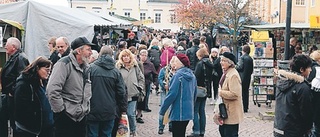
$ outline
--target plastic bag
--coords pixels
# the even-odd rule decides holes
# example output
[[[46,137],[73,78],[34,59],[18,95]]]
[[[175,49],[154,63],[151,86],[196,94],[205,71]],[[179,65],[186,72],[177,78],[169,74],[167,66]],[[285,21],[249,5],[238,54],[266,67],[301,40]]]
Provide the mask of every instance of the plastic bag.
[[[130,132],[128,120],[128,116],[125,114],[124,113],[121,117],[121,119],[120,119],[117,132],[116,137],[128,137],[130,136]]]

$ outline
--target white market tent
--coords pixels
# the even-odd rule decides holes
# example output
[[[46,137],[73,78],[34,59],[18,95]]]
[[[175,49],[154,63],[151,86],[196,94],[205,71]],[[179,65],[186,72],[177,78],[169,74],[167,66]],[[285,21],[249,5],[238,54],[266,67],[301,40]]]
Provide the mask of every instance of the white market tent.
[[[6,4],[0,4],[0,19],[5,19],[15,21],[21,23],[25,29],[24,42],[23,44],[25,53],[26,53],[30,62],[39,56],[49,56],[49,50],[47,46],[47,42],[49,38],[53,36],[58,37],[62,36],[67,37],[70,43],[76,38],[80,36],[85,36],[90,42],[94,36],[94,26],[115,26],[120,25],[119,20],[117,22],[113,22],[102,17],[97,14],[90,13],[86,11],[78,9],[72,9],[67,7],[48,5],[32,1],[27,1],[25,2],[18,2]],[[121,23],[125,24],[124,22]]]

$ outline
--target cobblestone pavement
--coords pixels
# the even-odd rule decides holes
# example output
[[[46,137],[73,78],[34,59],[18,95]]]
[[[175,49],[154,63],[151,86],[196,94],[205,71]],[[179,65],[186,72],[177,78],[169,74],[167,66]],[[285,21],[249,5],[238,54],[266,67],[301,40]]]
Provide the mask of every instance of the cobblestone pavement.
[[[268,105],[263,104],[259,107],[253,103],[252,96],[250,97],[249,112],[245,114],[244,122],[240,123],[239,134],[240,137],[272,137],[273,127],[273,121],[267,120],[261,120],[259,117],[259,112],[274,111],[274,106],[275,102],[272,102],[271,107],[266,106]],[[158,117],[159,117],[158,113],[160,108],[159,105],[160,100],[160,96],[156,96],[153,92],[150,96],[149,107],[153,112],[143,112],[143,116],[144,124],[137,123],[137,131],[138,137],[172,137],[171,132],[168,131],[168,126],[166,126],[164,130],[164,134],[160,135],[158,133]],[[215,124],[212,119],[213,115],[213,105],[210,105],[207,99],[206,112],[206,116],[207,120],[205,137],[219,137],[220,135],[218,131],[218,125]],[[186,135],[192,133],[192,127],[193,123],[190,121],[187,128]]]

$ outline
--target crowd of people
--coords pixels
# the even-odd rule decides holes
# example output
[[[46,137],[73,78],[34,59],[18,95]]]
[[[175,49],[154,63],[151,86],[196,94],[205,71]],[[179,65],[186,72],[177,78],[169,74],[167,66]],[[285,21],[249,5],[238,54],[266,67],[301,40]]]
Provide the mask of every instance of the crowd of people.
[[[129,126],[130,136],[137,136],[137,132],[136,123],[144,123],[142,111],[147,113],[152,111],[149,107],[149,98],[153,88],[160,97],[160,104],[158,134],[162,136],[166,123],[173,137],[186,137],[186,128],[190,120],[193,120],[192,133],[187,137],[204,137],[207,121],[205,110],[207,98],[212,106],[220,98],[225,105],[228,118],[221,117],[219,109],[215,109],[213,116],[215,123],[219,125],[219,132],[222,137],[239,137],[239,124],[244,120],[244,115],[249,109],[249,92],[251,77],[253,70],[253,60],[249,55],[251,51],[248,45],[242,46],[242,55],[238,61],[228,46],[214,47],[210,41],[210,34],[205,32],[198,36],[194,35],[188,36],[162,32],[158,33],[150,39],[137,39],[136,34],[130,31],[127,39],[117,39],[117,44],[99,47],[88,41],[86,37],[78,37],[70,43],[66,37],[50,38],[48,44],[51,54],[49,58],[39,57],[30,63],[21,49],[21,42],[16,38],[9,38],[6,43],[5,48],[9,58],[1,71],[2,105],[0,112],[0,137],[8,137],[8,119],[13,133],[13,137],[96,137],[100,136],[115,137],[118,129],[118,125],[122,115],[127,115]],[[311,59],[305,55],[292,55],[292,60],[290,66],[290,71],[277,70],[278,78],[276,101],[275,136],[285,136],[306,135],[311,130],[313,121],[315,132],[319,132],[319,120],[313,120],[313,101],[313,97],[319,96],[314,91],[320,89],[313,80],[317,80],[320,71],[316,71],[320,57],[320,52],[316,50],[311,55]],[[313,83],[312,88],[306,82],[306,78]],[[205,91],[205,96],[199,94],[201,89]],[[314,74],[309,76],[311,69]],[[314,112],[319,113],[317,108]],[[289,128],[291,124],[295,126]]]

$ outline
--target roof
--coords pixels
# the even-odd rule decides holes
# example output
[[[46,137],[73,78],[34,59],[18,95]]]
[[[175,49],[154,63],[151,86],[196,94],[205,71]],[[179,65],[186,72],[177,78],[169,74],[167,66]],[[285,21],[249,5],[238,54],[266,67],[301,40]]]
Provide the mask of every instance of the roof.
[[[273,24],[257,25],[244,25],[245,28],[262,29],[260,30],[267,29],[273,29],[284,28],[286,27],[286,23],[279,23],[277,24]],[[310,27],[309,23],[291,23],[291,28],[294,29],[309,29]]]
[[[115,14],[112,16],[119,19],[126,20],[131,22],[135,21],[139,21],[137,19],[129,17],[123,16],[116,14]]]

